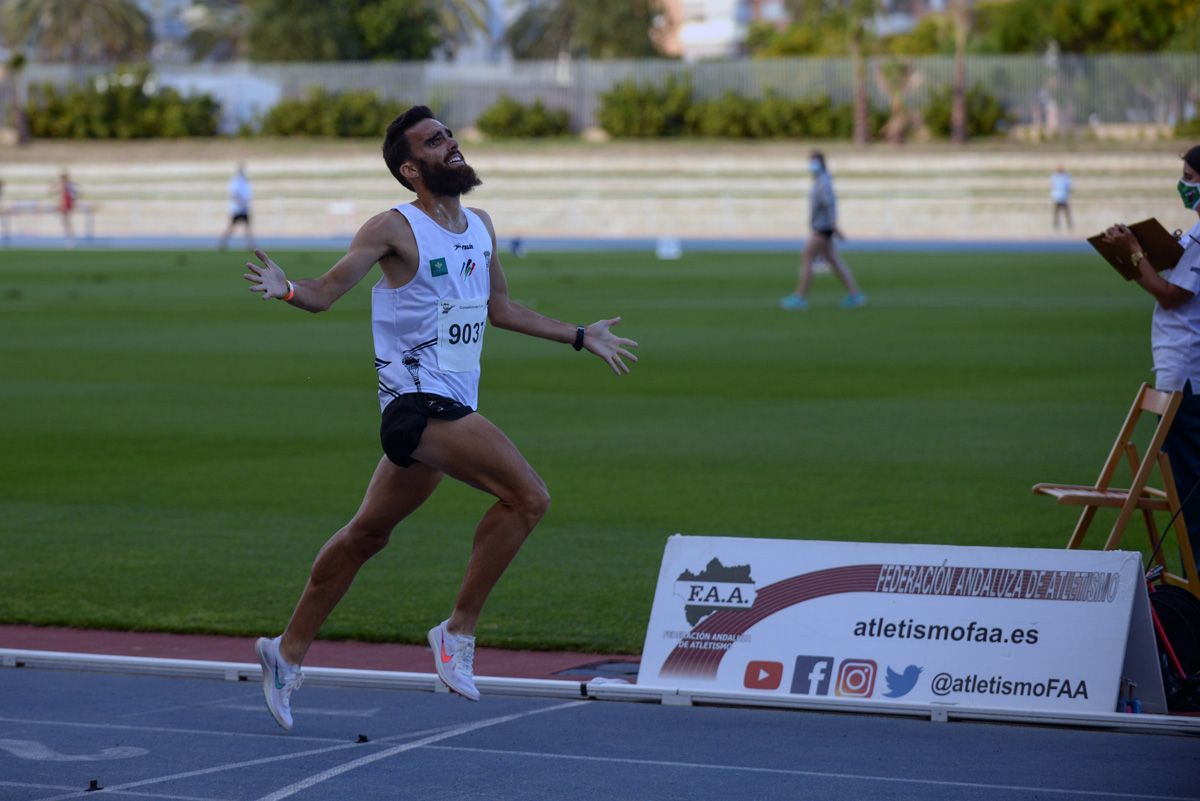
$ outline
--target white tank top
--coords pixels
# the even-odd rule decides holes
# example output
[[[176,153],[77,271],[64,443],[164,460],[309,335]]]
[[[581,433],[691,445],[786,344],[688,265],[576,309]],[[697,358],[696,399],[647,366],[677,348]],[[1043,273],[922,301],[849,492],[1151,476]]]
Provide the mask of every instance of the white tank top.
[[[381,409],[401,394],[420,392],[445,396],[477,409],[480,353],[487,320],[487,305],[490,292],[489,266],[493,245],[489,231],[478,215],[464,207],[468,227],[460,234],[448,231],[411,203],[393,207],[407,218],[416,239],[419,269],[406,285],[389,289],[382,278],[372,289],[372,324]]]

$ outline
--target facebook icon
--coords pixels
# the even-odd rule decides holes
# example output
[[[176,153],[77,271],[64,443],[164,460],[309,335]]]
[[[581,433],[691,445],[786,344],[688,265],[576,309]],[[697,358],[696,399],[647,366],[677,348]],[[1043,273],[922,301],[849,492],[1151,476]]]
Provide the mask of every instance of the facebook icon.
[[[802,656],[796,658],[791,687],[791,693],[801,695],[828,695],[832,677],[834,657],[814,656]]]

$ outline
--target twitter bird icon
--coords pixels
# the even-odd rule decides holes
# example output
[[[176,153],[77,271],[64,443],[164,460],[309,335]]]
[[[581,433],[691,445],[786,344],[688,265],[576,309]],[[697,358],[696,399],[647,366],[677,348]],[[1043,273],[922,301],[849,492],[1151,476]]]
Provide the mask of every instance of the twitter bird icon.
[[[886,671],[886,681],[888,689],[884,696],[892,698],[898,698],[907,694],[914,688],[923,669],[916,665],[909,665],[899,674],[889,666]]]

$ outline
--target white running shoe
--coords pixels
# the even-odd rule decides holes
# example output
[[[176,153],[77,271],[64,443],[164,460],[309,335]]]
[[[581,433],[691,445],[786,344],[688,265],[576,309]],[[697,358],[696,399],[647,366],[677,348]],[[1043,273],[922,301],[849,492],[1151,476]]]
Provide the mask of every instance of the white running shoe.
[[[449,621],[444,621],[428,632],[427,638],[433,652],[436,671],[442,682],[452,691],[472,701],[479,701],[480,694],[474,683],[473,668],[475,637],[466,635],[456,635],[448,632],[446,626]]]
[[[255,648],[262,667],[263,689],[266,706],[279,726],[288,731],[292,730],[293,720],[290,708],[290,695],[301,687],[302,673],[298,667],[288,665],[279,652],[280,637],[270,639],[264,637],[257,640]]]

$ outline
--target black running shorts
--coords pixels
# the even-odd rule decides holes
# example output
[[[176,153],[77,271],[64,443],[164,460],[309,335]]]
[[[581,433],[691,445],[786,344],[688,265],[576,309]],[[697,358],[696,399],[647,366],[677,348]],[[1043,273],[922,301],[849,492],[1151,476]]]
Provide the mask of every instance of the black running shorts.
[[[411,455],[419,443],[428,419],[456,420],[475,412],[472,408],[449,398],[429,393],[411,393],[401,395],[392,400],[383,411],[380,432],[381,445],[388,459],[399,467],[407,467],[416,462]]]

